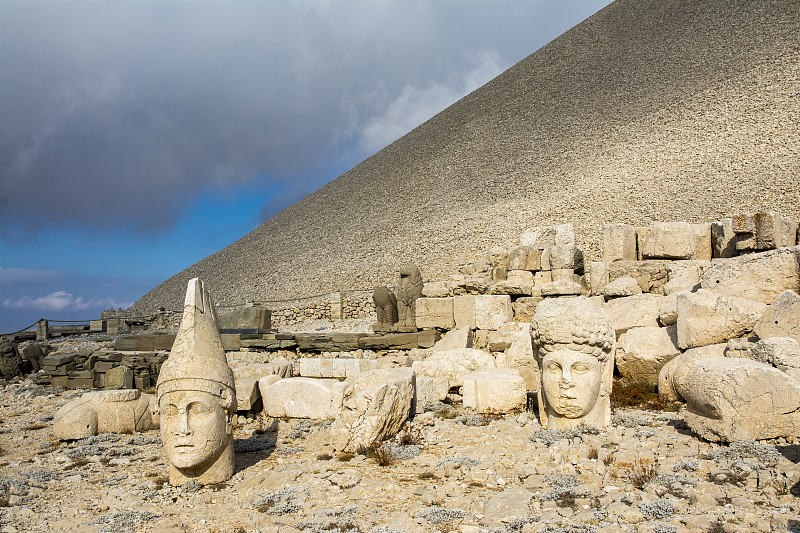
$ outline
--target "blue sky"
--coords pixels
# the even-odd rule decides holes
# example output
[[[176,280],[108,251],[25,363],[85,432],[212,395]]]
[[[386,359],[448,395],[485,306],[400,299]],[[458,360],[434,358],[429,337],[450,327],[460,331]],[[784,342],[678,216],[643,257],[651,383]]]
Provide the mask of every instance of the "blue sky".
[[[343,173],[606,5],[608,0],[382,0],[206,1],[0,0],[0,333],[21,329],[39,318],[74,320],[97,318],[102,309],[126,307],[165,279],[237,240],[276,213]]]

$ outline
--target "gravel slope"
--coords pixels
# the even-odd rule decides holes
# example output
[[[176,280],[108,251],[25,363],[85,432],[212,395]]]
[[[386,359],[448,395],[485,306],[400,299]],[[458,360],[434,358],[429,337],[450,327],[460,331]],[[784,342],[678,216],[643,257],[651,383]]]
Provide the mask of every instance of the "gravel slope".
[[[165,281],[135,303],[133,310],[147,312],[161,305],[179,308],[188,278],[199,276],[206,280],[219,304],[290,297],[393,283],[399,263],[411,261],[419,265],[425,279],[441,279],[494,245],[511,246],[526,227],[573,221],[590,259],[597,255],[603,222],[645,223],[652,220],[712,220],[738,212],[772,209],[800,219],[800,36],[800,3],[793,0],[617,0],[435,117],[226,248]]]

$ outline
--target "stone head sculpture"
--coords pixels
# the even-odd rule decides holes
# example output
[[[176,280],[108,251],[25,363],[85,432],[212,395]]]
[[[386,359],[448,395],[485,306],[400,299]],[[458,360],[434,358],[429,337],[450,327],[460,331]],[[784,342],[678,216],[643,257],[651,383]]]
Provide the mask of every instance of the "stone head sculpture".
[[[237,406],[233,374],[228,364],[222,344],[215,307],[207,290],[197,277],[189,281],[182,320],[170,356],[162,366],[157,385],[157,396],[162,440],[170,467],[169,483],[178,486],[189,480],[195,480],[205,485],[223,482],[231,477],[234,471],[234,459],[232,425]]]
[[[539,409],[541,425],[549,429],[570,429],[582,424],[598,427],[604,427],[610,424],[610,396],[613,373],[615,344],[615,334],[608,315],[587,297],[546,299],[538,305],[532,321],[531,334],[537,360],[541,369],[542,385],[539,394]]]

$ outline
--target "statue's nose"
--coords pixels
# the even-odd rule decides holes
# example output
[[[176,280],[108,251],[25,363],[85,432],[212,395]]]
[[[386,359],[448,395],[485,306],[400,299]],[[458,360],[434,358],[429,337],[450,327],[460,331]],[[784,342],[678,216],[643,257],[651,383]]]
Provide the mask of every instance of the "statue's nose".
[[[192,433],[191,428],[188,421],[188,412],[183,412],[178,414],[178,419],[177,424],[175,430],[176,434],[183,435],[191,435]]]

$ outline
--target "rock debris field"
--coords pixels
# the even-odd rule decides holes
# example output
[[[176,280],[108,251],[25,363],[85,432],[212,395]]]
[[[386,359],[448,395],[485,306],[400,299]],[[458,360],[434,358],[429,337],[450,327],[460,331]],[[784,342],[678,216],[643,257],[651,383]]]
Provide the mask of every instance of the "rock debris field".
[[[58,408],[84,392],[38,385],[29,377],[0,383],[0,533],[38,531],[105,532],[205,532],[328,531],[376,533],[436,531],[479,532],[647,532],[800,531],[800,444],[796,440],[742,441],[725,446],[705,442],[691,433],[679,412],[620,409],[613,414],[613,426],[602,430],[584,427],[568,432],[542,429],[531,410],[497,417],[472,414],[457,403],[443,403],[411,420],[393,441],[358,455],[335,454],[329,443],[328,422],[239,417],[235,433],[236,468],[234,477],[222,485],[205,487],[190,483],[174,488],[167,483],[168,467],[158,430],[135,434],[105,434],[63,443],[53,439],[53,419]],[[109,343],[85,338],[60,342],[94,343],[98,348]]]

